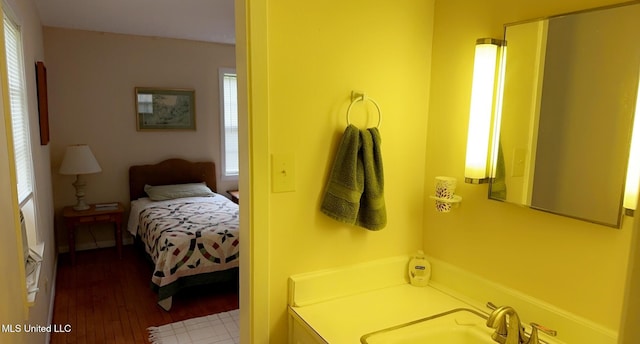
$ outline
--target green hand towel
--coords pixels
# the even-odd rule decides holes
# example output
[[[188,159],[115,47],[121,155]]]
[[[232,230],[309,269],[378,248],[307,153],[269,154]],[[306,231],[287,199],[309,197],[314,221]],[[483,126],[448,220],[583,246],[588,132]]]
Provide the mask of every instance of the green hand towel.
[[[325,214],[336,220],[349,224],[355,224],[357,218],[360,205],[360,200],[364,187],[364,170],[362,164],[362,160],[359,156],[361,146],[359,129],[353,125],[349,125],[346,129],[343,135],[336,154],[321,206],[321,211]]]
[[[363,161],[364,175],[364,188],[362,196],[360,200],[360,206],[357,219],[357,225],[372,230],[379,230],[385,227],[387,222],[385,201],[384,200],[384,179],[383,166],[381,152],[381,139],[380,134],[377,128],[370,128],[360,132],[361,144],[361,156]]]

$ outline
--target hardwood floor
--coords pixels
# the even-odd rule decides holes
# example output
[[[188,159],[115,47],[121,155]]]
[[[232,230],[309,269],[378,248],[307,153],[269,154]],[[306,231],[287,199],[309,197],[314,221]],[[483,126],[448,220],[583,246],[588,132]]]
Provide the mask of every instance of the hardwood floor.
[[[149,343],[146,329],[151,326],[157,326],[196,317],[237,309],[239,305],[237,283],[230,283],[215,288],[202,288],[191,290],[174,296],[172,309],[167,313],[156,304],[157,296],[150,288],[151,265],[133,245],[123,246],[123,258],[118,260],[115,248],[110,248],[76,252],[76,266],[71,266],[68,254],[60,254],[56,282],[56,292],[53,316],[53,324],[60,326],[71,325],[71,331],[67,333],[52,333],[51,344],[79,343]]]

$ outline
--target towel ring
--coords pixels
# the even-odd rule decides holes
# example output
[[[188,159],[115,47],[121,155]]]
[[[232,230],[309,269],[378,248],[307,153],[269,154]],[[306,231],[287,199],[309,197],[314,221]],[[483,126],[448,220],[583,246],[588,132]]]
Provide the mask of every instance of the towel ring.
[[[382,114],[381,116],[381,110],[377,102],[376,102],[372,99],[364,96],[363,94],[362,96],[355,98],[350,104],[347,110],[346,120],[348,125],[351,125],[350,120],[350,112],[352,107],[356,102],[360,101],[365,102],[365,100],[367,100],[374,104],[378,112],[378,121],[376,127],[376,128],[380,127]]]

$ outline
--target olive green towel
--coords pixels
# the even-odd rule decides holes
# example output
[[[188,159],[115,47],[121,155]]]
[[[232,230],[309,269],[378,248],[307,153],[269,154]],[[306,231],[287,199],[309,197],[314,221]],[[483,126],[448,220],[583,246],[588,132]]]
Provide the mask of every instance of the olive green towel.
[[[360,226],[370,230],[380,230],[386,226],[386,209],[384,199],[384,177],[380,146],[381,140],[378,128],[372,128],[365,130],[361,130],[350,124],[346,129],[338,148],[321,206],[321,212],[341,222]]]
[[[364,171],[364,189],[363,194],[360,200],[360,209],[358,213],[357,225],[372,230],[379,230],[385,227],[387,221],[386,214],[386,208],[384,198],[384,179],[383,166],[381,154],[381,139],[380,134],[377,128],[370,128],[360,132],[361,142],[361,153]]]
[[[364,172],[359,154],[360,150],[360,132],[355,126],[349,125],[346,129],[337,150],[330,176],[326,187],[321,209],[323,213],[339,221],[350,224],[355,224],[358,214],[360,204],[360,200],[364,187]]]

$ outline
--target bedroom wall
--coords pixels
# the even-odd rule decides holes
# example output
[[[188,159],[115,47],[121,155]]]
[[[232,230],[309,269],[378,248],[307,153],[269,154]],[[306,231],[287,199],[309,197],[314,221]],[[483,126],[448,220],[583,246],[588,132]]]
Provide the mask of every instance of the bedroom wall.
[[[249,40],[243,43],[241,34],[237,45],[248,44],[250,89],[251,175],[246,177],[251,193],[251,233],[245,226],[241,235],[247,234],[256,249],[249,251],[249,245],[243,247],[243,257],[248,257],[252,266],[243,258],[242,274],[253,281],[253,289],[242,293],[241,310],[254,306],[252,334],[255,343],[264,343],[268,334],[270,343],[285,343],[287,336],[287,280],[290,275],[413,252],[422,245],[422,215],[424,162],[429,88],[433,1],[413,0],[378,2],[373,7],[367,0],[306,2],[286,0],[274,2],[254,1],[250,5]],[[319,209],[323,191],[340,138],[347,124],[345,117],[352,89],[364,91],[379,104],[382,110],[381,131],[388,227],[376,232],[339,223],[322,214]],[[295,192],[273,193],[269,184],[271,154],[292,154],[295,170]],[[354,123],[365,128],[363,111],[356,109],[352,114]],[[372,108],[370,126],[375,124],[378,116]],[[250,258],[248,252],[264,254]]]
[[[436,1],[430,104],[425,180],[426,188],[425,197],[424,248],[428,254],[509,287],[513,288],[592,321],[614,331],[618,329],[621,313],[629,250],[634,218],[624,217],[624,227],[619,230],[486,199],[488,186],[464,184],[464,165],[469,104],[475,39],[483,37],[502,37],[503,24],[523,20],[611,4],[617,2],[602,0],[542,1],[516,2],[501,0],[478,2],[463,0]],[[462,207],[449,214],[436,213],[432,202],[426,197],[434,191],[432,186],[435,175],[457,176],[459,182],[457,191],[463,198]],[[544,324],[544,319],[528,319],[539,321]]]
[[[89,145],[102,168],[102,173],[87,175],[86,201],[93,203],[119,201],[128,205],[128,169],[129,165],[155,163],[168,158],[179,157],[192,160],[207,160],[219,161],[220,151],[219,91],[218,68],[235,68],[235,47],[231,45],[182,40],[124,35],[45,27],[44,36],[48,77],[50,125],[51,129],[51,168],[55,207],[57,214],[63,206],[75,204],[74,176],[63,176],[57,172],[67,145],[82,143]],[[195,88],[197,131],[164,132],[137,132],[134,91],[135,86],[170,88]],[[108,227],[79,232],[77,247],[82,248],[109,245],[113,242],[112,230]],[[224,182],[219,179],[220,172],[218,167],[218,192],[226,195],[226,190],[237,188],[237,182]],[[57,222],[59,246],[66,250],[66,229]]]

